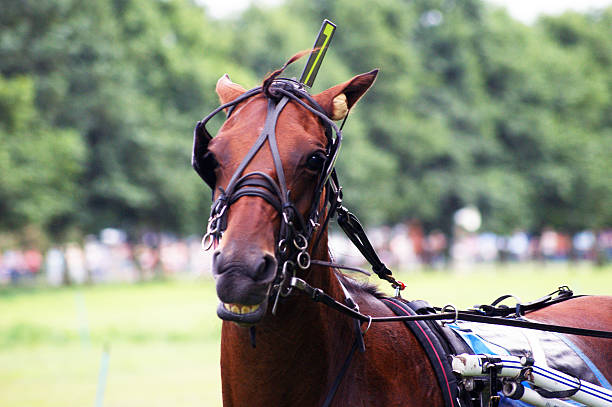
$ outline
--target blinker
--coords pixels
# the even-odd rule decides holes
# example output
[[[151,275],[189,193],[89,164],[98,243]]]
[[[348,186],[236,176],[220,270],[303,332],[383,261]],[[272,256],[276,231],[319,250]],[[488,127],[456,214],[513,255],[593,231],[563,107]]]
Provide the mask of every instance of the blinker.
[[[216,182],[216,178],[214,171],[216,164],[210,152],[208,152],[208,145],[212,138],[206,129],[204,121],[201,121],[196,124],[194,131],[194,140],[192,156],[192,166],[196,172],[214,192]]]

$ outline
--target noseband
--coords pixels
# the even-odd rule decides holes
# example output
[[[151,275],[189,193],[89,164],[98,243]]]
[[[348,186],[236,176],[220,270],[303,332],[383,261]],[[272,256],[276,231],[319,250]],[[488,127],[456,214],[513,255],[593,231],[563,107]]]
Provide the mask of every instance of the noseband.
[[[192,158],[192,164],[195,170],[213,191],[213,200],[216,186],[216,178],[214,172],[215,162],[207,147],[212,137],[206,128],[206,123],[223,109],[228,109],[228,119],[238,104],[259,94],[264,94],[267,100],[267,111],[263,130],[243,159],[225,189],[218,187],[219,194],[212,204],[207,231],[201,243],[206,251],[218,243],[227,227],[227,216],[229,207],[243,196],[254,196],[262,198],[279,213],[281,222],[275,254],[279,264],[277,275],[282,278],[279,291],[289,291],[286,284],[295,273],[295,267],[305,270],[310,267],[309,242],[319,226],[320,213],[319,204],[322,193],[327,190],[327,199],[337,200],[340,194],[334,167],[342,138],[341,130],[327,115],[321,106],[306,91],[300,83],[289,79],[277,79],[266,89],[258,87],[248,91],[232,101],[218,107],[196,125],[194,133],[194,146]],[[285,177],[276,136],[276,127],[279,115],[287,104],[292,100],[319,118],[324,127],[327,140],[325,161],[318,180],[311,206],[306,218],[298,211],[290,196]],[[243,174],[245,169],[267,140],[272,154],[278,182],[269,175],[259,171],[255,171]]]

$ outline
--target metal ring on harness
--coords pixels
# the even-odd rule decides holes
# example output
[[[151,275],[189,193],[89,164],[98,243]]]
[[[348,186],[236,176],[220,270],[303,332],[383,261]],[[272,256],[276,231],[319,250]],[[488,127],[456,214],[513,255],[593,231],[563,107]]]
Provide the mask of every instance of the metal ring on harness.
[[[367,333],[371,326],[372,322],[372,316],[370,315],[368,315],[369,318],[367,327],[366,327],[365,331],[362,332],[362,335],[365,335]]]
[[[209,232],[203,236],[201,243],[202,248],[204,251],[208,251],[213,245],[215,240],[213,235]]]
[[[288,247],[286,240],[287,239],[281,239],[278,244],[278,247],[279,253],[283,255],[287,253]]]
[[[287,282],[291,282],[291,277],[295,277],[295,265],[294,261],[286,260],[283,265],[281,275],[282,273],[282,279],[279,285],[279,292],[280,296],[285,297],[289,296],[294,288]],[[288,274],[291,273],[291,275]]]
[[[216,222],[218,218],[216,217],[210,219],[207,228],[207,234],[216,234],[219,230],[217,222]]]
[[[287,214],[287,212],[283,211],[282,213],[283,219],[286,224],[290,226],[293,226],[293,223],[289,218]]]
[[[303,251],[304,250],[308,247],[308,242],[304,235],[303,234],[299,234],[293,239],[293,243],[295,247],[299,250]],[[300,241],[304,243],[301,244],[299,243]]]
[[[443,306],[441,310],[442,313],[451,311],[452,310],[455,314],[453,319],[449,321],[450,320],[441,320],[441,325],[445,327],[445,324],[454,323],[457,321],[458,317],[458,310],[455,306],[451,304],[446,304],[448,305]]]
[[[297,256],[297,263],[299,267],[303,270],[309,269],[310,265],[310,257],[309,253],[305,251],[301,251]]]
[[[311,218],[309,221],[313,230],[317,230],[320,225],[321,224],[316,222]],[[317,219],[319,215],[317,211],[316,215],[317,217]]]
[[[217,213],[215,216],[215,220],[216,219],[220,217],[223,216],[226,210],[228,205],[226,204],[221,207],[221,208]],[[220,203],[221,205],[221,202]]]

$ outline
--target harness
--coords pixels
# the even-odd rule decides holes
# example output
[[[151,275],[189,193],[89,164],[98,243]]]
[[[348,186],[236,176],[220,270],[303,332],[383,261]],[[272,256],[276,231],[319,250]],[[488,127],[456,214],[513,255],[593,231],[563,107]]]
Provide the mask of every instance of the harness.
[[[330,405],[357,349],[365,351],[361,324],[368,323],[379,322],[404,321],[423,346],[433,366],[448,407],[472,406],[468,396],[458,385],[449,363],[448,355],[456,355],[465,350],[434,321],[439,320],[461,320],[510,325],[557,332],[612,338],[612,332],[581,329],[504,318],[514,313],[518,316],[529,310],[565,299],[549,298],[536,304],[517,305],[516,309],[508,309],[497,305],[503,298],[489,306],[470,311],[435,309],[421,302],[408,303],[399,299],[399,291],[406,286],[395,279],[376,253],[357,218],[342,206],[342,191],[334,168],[342,139],[342,127],[338,127],[299,82],[283,78],[268,81],[264,86],[251,89],[232,101],[218,107],[195,125],[192,164],[198,175],[212,188],[213,200],[206,233],[202,240],[202,247],[207,250],[218,243],[227,227],[228,208],[243,196],[261,197],[279,213],[280,227],[276,248],[278,267],[271,294],[276,296],[272,310],[275,314],[280,297],[286,297],[295,289],[353,318],[355,325],[355,341],[324,402],[323,407]],[[344,303],[340,303],[319,289],[296,277],[297,268],[306,270],[313,264],[341,268],[347,268],[340,265],[310,258],[309,245],[314,252],[330,220],[335,215],[340,226],[372,266],[372,270],[396,289],[396,297],[382,300],[396,313],[396,317],[374,317],[360,313],[359,308],[339,278],[345,297]],[[323,125],[327,142],[324,162],[315,187],[311,206],[305,217],[297,210],[288,190],[276,137],[276,125],[280,114],[289,102],[296,103],[317,117]],[[206,127],[207,122],[223,109],[228,109],[228,119],[238,104],[258,95],[264,95],[267,101],[267,113],[262,131],[234,173],[225,189],[217,187],[215,173],[216,162],[207,147],[212,138]],[[255,171],[244,174],[246,167],[266,142],[270,148],[278,182],[263,172]],[[326,216],[321,222],[322,212]],[[215,188],[218,194],[215,200]]]
[[[535,301],[512,308],[498,304],[508,296],[501,297],[489,305],[481,305],[467,311],[460,311],[450,305],[440,308],[432,307],[424,301],[407,302],[400,297],[380,299],[397,315],[389,317],[374,317],[357,312],[336,300],[321,290],[313,287],[295,276],[290,284],[316,302],[320,302],[359,321],[371,323],[400,321],[405,323],[419,341],[430,361],[435,373],[447,407],[476,407],[480,401],[494,407],[499,405],[500,399],[497,393],[497,369],[490,369],[490,375],[485,382],[493,385],[487,389],[482,385],[474,387],[474,379],[457,381],[455,369],[449,364],[449,359],[454,355],[474,353],[459,340],[455,334],[435,322],[450,323],[457,321],[467,321],[516,327],[568,334],[612,339],[612,332],[578,328],[534,322],[522,318],[523,312],[536,310],[577,297],[568,287],[561,287],[556,291]],[[549,393],[548,397],[564,397],[563,393]]]

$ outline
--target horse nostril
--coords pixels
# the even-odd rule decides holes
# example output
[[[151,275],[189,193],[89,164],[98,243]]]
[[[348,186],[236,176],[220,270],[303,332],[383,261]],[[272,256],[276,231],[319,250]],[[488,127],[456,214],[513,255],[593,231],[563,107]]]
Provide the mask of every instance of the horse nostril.
[[[272,256],[267,254],[263,256],[259,265],[255,271],[254,280],[269,280],[275,274],[277,263],[276,259]]]
[[[223,273],[224,272],[224,268],[222,264],[222,254],[220,250],[216,250],[213,254],[212,259],[212,272],[213,276],[216,276]]]

